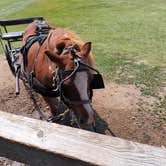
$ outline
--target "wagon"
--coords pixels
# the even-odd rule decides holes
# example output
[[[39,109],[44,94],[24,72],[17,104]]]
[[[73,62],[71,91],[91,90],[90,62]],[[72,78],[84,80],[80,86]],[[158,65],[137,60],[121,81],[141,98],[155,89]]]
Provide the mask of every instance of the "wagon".
[[[28,24],[32,22],[37,19],[38,20],[44,20],[44,18],[40,16],[41,17],[32,17],[19,19],[7,20],[0,20],[0,43],[2,47],[3,51],[5,55],[9,66],[11,71],[16,78],[16,94],[19,94],[19,82],[20,68],[20,64],[17,63],[18,59],[18,56],[20,52],[21,48],[18,43],[19,42],[22,40],[24,31],[11,31],[12,27],[17,26],[24,24]]]

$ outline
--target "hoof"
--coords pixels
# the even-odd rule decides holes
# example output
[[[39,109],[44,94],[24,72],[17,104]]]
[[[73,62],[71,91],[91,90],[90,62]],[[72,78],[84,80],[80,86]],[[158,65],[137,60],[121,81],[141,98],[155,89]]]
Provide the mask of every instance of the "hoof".
[[[57,123],[62,119],[60,117],[56,116],[52,116],[48,118],[47,121],[48,122]]]

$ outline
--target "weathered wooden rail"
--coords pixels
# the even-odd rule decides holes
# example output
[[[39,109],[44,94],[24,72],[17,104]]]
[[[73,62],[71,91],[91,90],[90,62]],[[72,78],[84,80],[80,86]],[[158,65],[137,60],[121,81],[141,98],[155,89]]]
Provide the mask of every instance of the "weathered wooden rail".
[[[154,147],[129,141],[118,138],[115,138],[82,130],[64,126],[45,122],[42,121],[3,112],[0,111],[0,155],[17,161],[29,164],[33,166],[62,166],[64,165],[69,166],[73,166],[77,165],[81,166],[85,165],[120,166],[166,166],[166,149],[162,149],[158,147]]]

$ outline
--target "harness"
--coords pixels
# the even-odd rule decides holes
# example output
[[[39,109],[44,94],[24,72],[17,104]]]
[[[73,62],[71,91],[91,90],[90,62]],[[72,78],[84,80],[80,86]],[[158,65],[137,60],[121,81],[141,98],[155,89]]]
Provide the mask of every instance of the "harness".
[[[41,47],[45,40],[47,39],[50,32],[51,29],[52,31],[52,28],[48,26],[45,25],[47,24],[43,21],[36,21],[36,30],[34,35],[31,35],[28,37],[24,46],[22,46],[21,50],[20,50],[23,56],[23,64],[24,70],[21,76],[21,77],[24,82],[28,82],[30,88],[34,90],[38,93],[44,96],[55,97],[59,97],[60,94],[59,91],[54,91],[54,89],[46,87],[38,80],[36,78],[34,73],[36,60],[39,53]],[[28,72],[27,67],[28,62],[27,61],[27,55],[29,50],[34,43],[35,43],[38,42],[39,44],[39,46],[35,54],[35,56],[33,64],[32,71],[30,72]]]
[[[25,71],[25,67],[27,66],[27,57],[28,51],[35,42],[38,42],[40,46],[41,47],[43,43],[46,39],[47,38],[47,34],[37,34],[33,35],[29,37],[28,38],[24,46],[21,48],[21,52],[23,56],[24,68]]]
[[[60,98],[70,109],[71,105],[87,104],[92,102],[91,101],[93,94],[93,89],[97,89],[104,88],[104,83],[101,75],[98,70],[95,69],[88,65],[83,63],[79,56],[77,56],[78,49],[74,45],[67,48],[63,50],[62,54],[65,54],[70,53],[72,56],[76,66],[75,69],[71,70],[63,70],[59,68],[52,69],[50,65],[50,70],[52,71],[53,79],[53,84],[58,86],[54,88],[49,88],[43,85],[40,81],[36,79],[34,72],[34,69],[37,58],[38,55],[41,47],[44,42],[49,37],[50,28],[44,28],[48,30],[43,32],[41,24],[37,24],[37,28],[36,34],[31,36],[27,39],[26,44],[22,47],[21,52],[23,54],[24,74],[25,77],[31,88],[40,94],[44,96],[53,97],[60,97]],[[78,72],[87,71],[89,71],[92,70],[96,72],[98,74],[94,74],[92,82],[91,81],[89,92],[90,92],[89,96],[90,100],[85,100],[71,101],[67,98],[65,97],[64,92],[64,82],[72,77]],[[39,46],[36,52],[34,60],[32,72],[31,70],[30,74],[27,70],[27,55],[28,51],[32,45],[38,41],[39,45]]]

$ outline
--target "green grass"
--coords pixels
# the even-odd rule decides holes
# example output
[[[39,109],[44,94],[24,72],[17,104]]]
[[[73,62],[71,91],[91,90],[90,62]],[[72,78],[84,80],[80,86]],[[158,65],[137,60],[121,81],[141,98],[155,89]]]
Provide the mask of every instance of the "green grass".
[[[93,45],[93,53],[94,53],[97,65],[101,72],[104,73],[105,77],[121,83],[131,83],[140,86],[143,93],[147,95],[151,95],[155,96],[157,93],[166,82],[166,38],[166,19],[165,15],[166,9],[166,0],[91,0],[87,1],[83,0],[33,0],[29,1],[13,0],[9,0],[6,2],[0,2],[1,9],[8,5],[9,11],[5,14],[0,9],[0,13],[3,13],[0,18],[18,18],[42,15],[51,23],[57,26],[66,27],[79,34],[84,41],[92,41]],[[13,10],[10,9],[13,4]]]
[[[35,0],[22,1],[20,0],[8,0],[4,1],[6,0],[1,0],[0,3],[0,19],[2,19],[6,18],[10,15],[13,15],[11,16],[15,15],[16,12],[21,10],[23,9],[28,5],[35,1]]]

